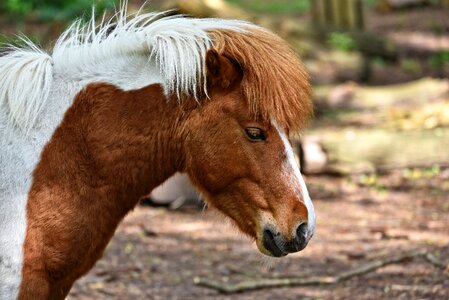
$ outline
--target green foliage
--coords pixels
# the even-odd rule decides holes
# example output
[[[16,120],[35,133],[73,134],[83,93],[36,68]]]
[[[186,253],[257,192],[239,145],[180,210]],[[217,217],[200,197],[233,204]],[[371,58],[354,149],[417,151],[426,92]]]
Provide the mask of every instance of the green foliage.
[[[372,65],[380,67],[385,67],[387,64],[386,60],[383,57],[379,56],[374,56],[371,60]]]
[[[0,4],[0,9],[3,10],[10,15],[21,17],[31,14],[39,19],[48,21],[53,20],[69,20],[75,17],[86,13],[90,13],[93,5],[95,5],[97,13],[100,13],[106,9],[112,7],[114,4],[115,0],[36,0],[3,0]]]
[[[415,59],[406,58],[406,59],[401,60],[401,67],[406,71],[413,74],[418,74],[422,73],[422,68],[420,62]]]
[[[433,165],[433,166],[426,168],[410,168],[412,169],[407,168],[402,171],[402,176],[405,178],[412,180],[418,180],[424,178],[431,178],[437,176],[441,173],[441,167],[437,165]]]
[[[378,0],[364,0],[365,3],[370,7],[374,7],[378,4]]]
[[[24,46],[24,40],[22,39],[18,36],[12,36],[0,35],[0,47],[2,47],[6,45],[12,45],[20,47],[20,46]],[[27,36],[27,39],[31,40],[33,43],[38,44],[39,44],[39,39],[37,36],[29,35],[31,36]]]
[[[329,35],[328,41],[327,41],[329,46],[333,49],[346,52],[352,51],[356,49],[356,45],[354,40],[351,36],[350,34],[342,32],[334,32]]]
[[[310,0],[297,0],[293,1],[289,0],[279,0],[275,1],[269,0],[228,0],[226,1],[240,6],[246,9],[261,13],[287,13],[302,12],[306,11],[310,9]]]
[[[449,65],[449,50],[442,50],[432,55],[429,59],[428,63],[433,67],[437,68],[442,67],[446,65]]]
[[[429,28],[434,34],[439,35],[443,35],[446,33],[446,29],[444,25],[439,20],[435,18],[436,19],[432,19],[428,20],[429,26]]]
[[[0,3],[0,8],[4,9],[7,12],[14,14],[20,15],[24,15],[28,13],[32,10],[32,5],[31,1],[15,0],[4,0],[4,1],[1,5]]]
[[[379,193],[383,194],[383,193],[387,192],[387,189],[384,184],[381,183],[379,175],[375,173],[372,173],[368,174],[362,174],[357,176],[355,181],[358,185],[363,187],[367,187]]]

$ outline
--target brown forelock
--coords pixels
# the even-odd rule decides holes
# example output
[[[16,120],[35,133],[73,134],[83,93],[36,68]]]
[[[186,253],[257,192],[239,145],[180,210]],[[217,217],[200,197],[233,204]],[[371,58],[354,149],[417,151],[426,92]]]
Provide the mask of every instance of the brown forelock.
[[[108,84],[91,84],[79,93],[50,140],[44,148],[39,162],[33,174],[33,181],[27,206],[27,227],[24,249],[22,280],[19,299],[63,299],[76,279],[89,270],[101,256],[105,247],[112,236],[118,224],[128,211],[133,208],[141,197],[149,194],[151,190],[176,171],[183,168],[181,120],[185,114],[175,99],[168,101],[159,85],[153,85],[138,90],[126,92]]]
[[[276,35],[262,28],[248,27],[246,32],[239,32],[228,30],[210,30],[209,34],[213,41],[214,48],[220,53],[235,60],[243,70],[242,87],[250,108],[254,116],[261,117],[266,120],[274,120],[285,129],[299,129],[305,125],[313,113],[313,106],[311,100],[311,89],[309,81],[309,76],[299,58],[286,42]]]

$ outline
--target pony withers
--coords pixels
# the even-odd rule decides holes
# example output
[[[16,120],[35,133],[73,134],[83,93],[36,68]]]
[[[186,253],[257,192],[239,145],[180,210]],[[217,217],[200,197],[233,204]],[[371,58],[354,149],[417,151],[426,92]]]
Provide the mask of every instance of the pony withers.
[[[87,272],[102,255],[118,224],[140,199],[177,172],[185,173],[208,204],[230,218],[242,232],[253,238],[262,254],[279,257],[302,250],[313,235],[315,226],[314,209],[298,167],[288,138],[289,133],[300,128],[310,116],[312,109],[308,76],[298,58],[283,40],[267,30],[243,21],[214,19],[199,19],[155,13],[128,16],[123,8],[114,18],[97,25],[93,22],[85,27],[79,20],[62,34],[50,55],[27,40],[24,48],[10,48],[0,60],[0,299],[63,299],[68,293],[74,281]]]

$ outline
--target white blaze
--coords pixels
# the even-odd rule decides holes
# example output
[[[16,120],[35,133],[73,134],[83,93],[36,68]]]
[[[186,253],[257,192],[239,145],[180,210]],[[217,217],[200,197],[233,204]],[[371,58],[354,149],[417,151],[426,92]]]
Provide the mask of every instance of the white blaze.
[[[299,184],[299,185],[303,200],[308,212],[308,238],[310,239],[314,232],[315,228],[316,218],[313,204],[308,192],[306,185],[295,159],[294,153],[289,141],[285,133],[277,124],[273,123],[275,127],[278,131],[282,141],[283,141],[287,158],[286,164],[288,165],[289,172],[286,176],[294,176],[294,180],[291,181]],[[289,173],[293,171],[293,174]]]

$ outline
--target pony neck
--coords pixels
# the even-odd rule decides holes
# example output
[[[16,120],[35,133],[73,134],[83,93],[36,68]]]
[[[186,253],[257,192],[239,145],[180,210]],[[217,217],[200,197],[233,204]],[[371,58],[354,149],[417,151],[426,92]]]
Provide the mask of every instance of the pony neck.
[[[45,149],[34,176],[34,184],[38,185],[40,180],[47,182],[53,178],[55,186],[63,185],[67,189],[74,189],[70,193],[75,198],[81,189],[87,194],[78,197],[94,197],[111,201],[120,206],[119,214],[123,215],[143,197],[177,171],[182,171],[184,167],[183,139],[183,120],[186,116],[176,100],[166,98],[160,85],[155,84],[136,90],[125,92],[110,84],[90,84],[76,96],[73,104],[66,113],[63,120]],[[97,193],[105,193],[107,197],[101,196]],[[61,179],[67,177],[66,183]]]
[[[166,98],[160,85],[153,85],[137,90],[124,92],[111,84],[90,84],[77,95],[72,105],[66,112],[62,121],[43,150],[38,164],[33,173],[33,181],[27,201],[27,230],[24,244],[22,284],[19,297],[36,299],[47,298],[64,298],[74,281],[87,272],[100,257],[122,218],[136,205],[138,201],[175,172],[184,169],[184,121],[190,114],[182,111],[177,101]],[[36,289],[36,272],[50,279]],[[36,295],[28,296],[27,291],[36,291]]]

